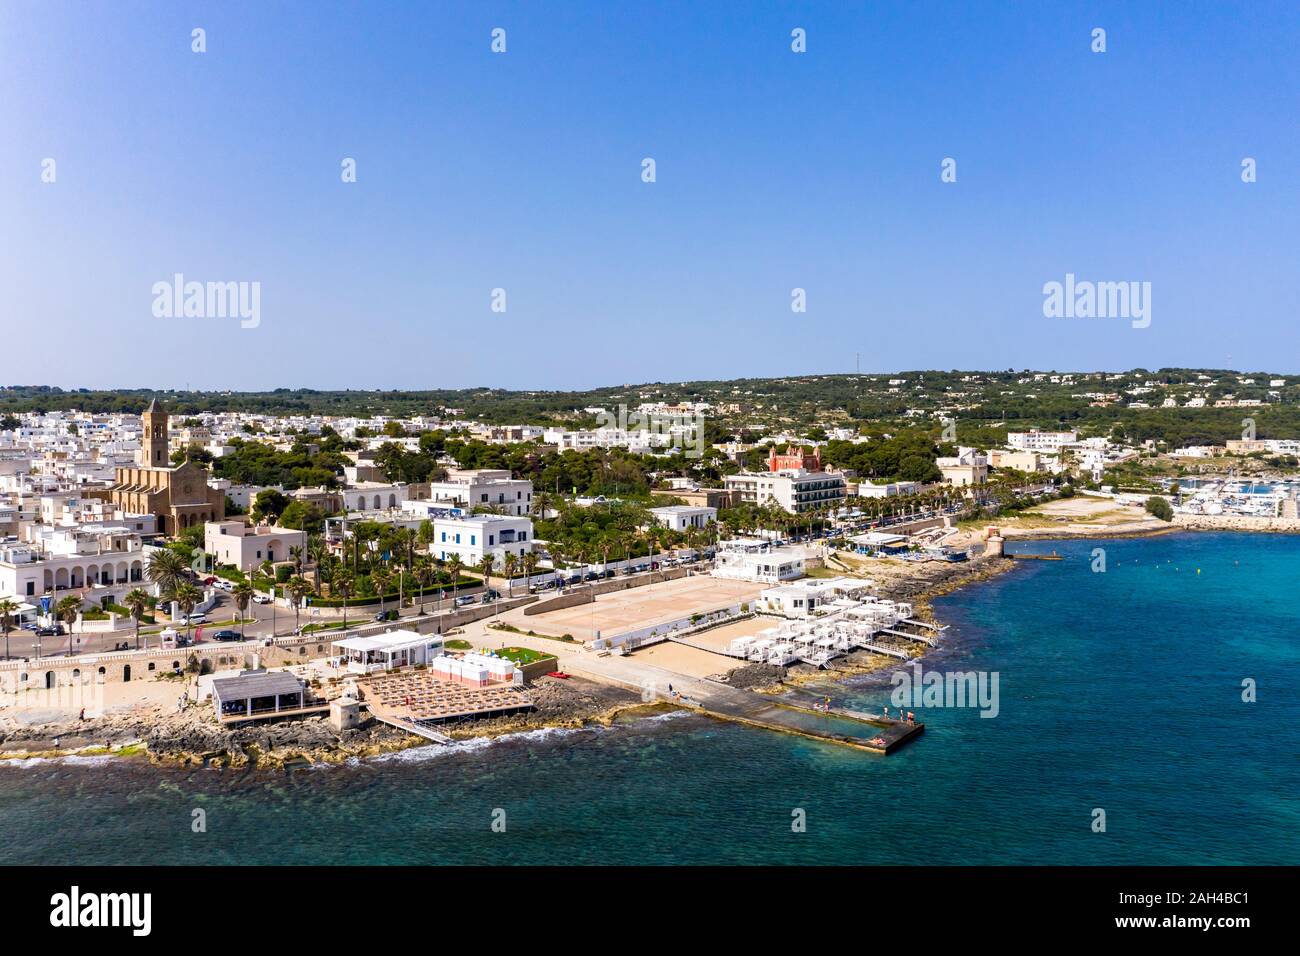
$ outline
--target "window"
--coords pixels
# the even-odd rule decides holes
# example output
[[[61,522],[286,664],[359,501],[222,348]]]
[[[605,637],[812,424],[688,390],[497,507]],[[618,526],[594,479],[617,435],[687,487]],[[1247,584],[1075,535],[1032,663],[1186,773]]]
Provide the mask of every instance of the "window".
[[[476,535],[471,535],[470,538],[470,544],[475,546],[476,542]]]
[[[495,544],[495,535],[489,534],[488,545],[491,546]]]

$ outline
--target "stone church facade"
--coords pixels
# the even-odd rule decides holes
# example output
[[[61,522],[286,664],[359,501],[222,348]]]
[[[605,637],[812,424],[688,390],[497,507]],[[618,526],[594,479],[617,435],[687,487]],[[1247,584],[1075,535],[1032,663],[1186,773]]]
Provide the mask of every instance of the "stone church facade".
[[[167,413],[155,399],[142,415],[143,434],[136,467],[117,468],[109,497],[114,505],[126,512],[155,515],[158,520],[158,531],[172,536],[189,527],[223,519],[225,515],[225,497],[223,492],[207,486],[208,471],[200,465],[189,461],[175,467],[170,467]]]

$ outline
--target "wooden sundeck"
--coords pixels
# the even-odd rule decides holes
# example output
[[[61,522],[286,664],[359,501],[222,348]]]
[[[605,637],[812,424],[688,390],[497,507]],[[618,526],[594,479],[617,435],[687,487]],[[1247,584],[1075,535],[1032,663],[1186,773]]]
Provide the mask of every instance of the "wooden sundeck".
[[[431,671],[389,672],[358,681],[358,686],[369,709],[377,717],[417,723],[447,721],[480,716],[494,716],[533,708],[533,703],[528,694],[510,685],[496,685],[480,688],[472,687],[441,679]]]

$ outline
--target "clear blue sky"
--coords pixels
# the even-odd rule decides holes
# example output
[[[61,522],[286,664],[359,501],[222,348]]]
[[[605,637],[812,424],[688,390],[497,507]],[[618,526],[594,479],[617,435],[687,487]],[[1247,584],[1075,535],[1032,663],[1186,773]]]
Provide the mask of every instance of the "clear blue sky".
[[[5,334],[0,382],[96,387],[582,387],[636,381],[847,371],[926,368],[1108,368],[1208,365],[1296,372],[1300,298],[1300,3],[827,3],[83,3],[11,1],[0,4],[0,277]],[[232,320],[155,319],[150,286],[179,272],[189,279],[261,282],[261,327],[242,331]],[[1152,282],[1152,324],[1042,317],[1042,285],[1070,272],[1082,279]],[[807,289],[808,313],[791,314],[791,288]],[[807,29],[808,53],[790,52],[791,28]],[[340,183],[342,158],[357,159],[358,183]],[[492,288],[507,289],[508,313],[489,311]],[[509,52],[493,55],[489,32],[505,27]],[[958,182],[940,183],[942,158],[958,160]],[[1090,52],[1090,30],[1107,29],[1107,53]],[[1255,157],[1259,182],[1242,184],[1239,164]],[[207,53],[191,53],[190,30],[206,28]],[[658,182],[641,183],[641,159],[656,159]],[[57,183],[39,181],[44,157],[57,160]]]

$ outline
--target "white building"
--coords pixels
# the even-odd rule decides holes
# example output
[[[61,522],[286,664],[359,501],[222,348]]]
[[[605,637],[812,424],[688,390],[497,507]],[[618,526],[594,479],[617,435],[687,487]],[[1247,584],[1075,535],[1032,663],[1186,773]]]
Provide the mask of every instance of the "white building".
[[[67,592],[99,605],[108,597],[116,601],[127,591],[143,582],[147,559],[140,536],[124,528],[104,528],[91,531],[80,529],[45,529],[33,543],[0,543],[0,595],[22,598],[52,593],[59,599]]]
[[[530,514],[533,488],[531,480],[512,478],[509,469],[452,470],[444,481],[430,483],[430,499],[445,502],[453,502],[461,507],[471,510],[478,508],[488,509],[510,516],[526,516]]]
[[[792,548],[773,548],[768,542],[744,539],[720,543],[714,567],[710,573],[719,578],[774,584],[799,578],[804,575],[805,554],[800,550]]]
[[[767,588],[760,593],[756,606],[758,611],[794,618],[803,618],[850,607],[862,598],[869,586],[869,582],[860,579],[841,577],[830,579],[809,579]]]
[[[1018,450],[1051,453],[1059,452],[1062,446],[1073,444],[1077,439],[1077,431],[1044,432],[1035,429],[1027,432],[1008,432],[1007,441],[1008,447]]]
[[[362,675],[407,666],[428,665],[442,653],[443,639],[439,634],[420,634],[410,630],[401,629],[388,631],[378,635],[348,638],[331,643],[334,664],[345,668],[350,673]]]
[[[348,488],[340,492],[343,500],[343,507],[350,511],[359,511],[393,509],[400,508],[408,498],[408,490],[405,483],[362,482],[356,486]]]
[[[920,489],[920,482],[902,481],[878,484],[866,480],[858,483],[857,488],[858,497],[875,498],[883,498],[917,493]]]
[[[468,516],[436,516],[428,518],[432,524],[433,538],[428,547],[430,554],[444,561],[454,554],[459,555],[464,565],[477,565],[486,555],[491,554],[497,567],[501,567],[506,553],[522,557],[531,551],[533,531],[531,518],[513,517],[490,514]]]
[[[650,508],[649,513],[657,523],[673,531],[684,531],[688,529],[704,529],[717,521],[717,509],[710,507],[698,507],[679,505]]]
[[[983,484],[987,482],[988,470],[988,458],[974,448],[960,447],[956,456],[938,457],[935,463],[943,475],[945,481],[955,487]]]
[[[771,473],[746,473],[724,476],[724,487],[738,496],[739,500],[761,506],[773,501],[788,512],[799,513],[822,507],[838,507],[846,499],[846,483],[842,475],[796,470]]]
[[[265,561],[280,562],[291,560],[290,548],[306,548],[306,534],[298,530],[262,525],[251,526],[239,520],[207,522],[204,527],[204,551],[215,556],[217,564],[232,566],[244,572],[252,571]]]

